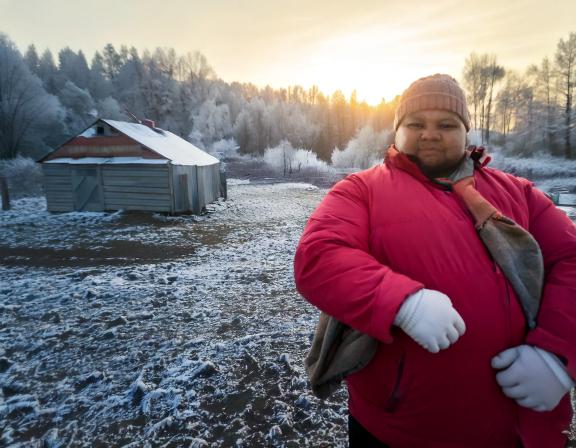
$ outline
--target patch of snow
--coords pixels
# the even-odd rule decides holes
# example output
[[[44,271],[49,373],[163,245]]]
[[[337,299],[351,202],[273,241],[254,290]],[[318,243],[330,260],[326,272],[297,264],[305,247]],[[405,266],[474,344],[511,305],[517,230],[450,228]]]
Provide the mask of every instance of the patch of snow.
[[[243,185],[250,184],[250,180],[248,179],[241,179],[229,178],[231,179],[227,179],[227,185],[230,186]]]

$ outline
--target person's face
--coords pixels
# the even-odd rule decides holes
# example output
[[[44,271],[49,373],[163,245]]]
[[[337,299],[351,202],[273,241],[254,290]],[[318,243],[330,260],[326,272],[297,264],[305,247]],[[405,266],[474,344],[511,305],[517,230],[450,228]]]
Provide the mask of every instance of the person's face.
[[[431,177],[447,177],[457,167],[465,153],[466,143],[466,128],[458,116],[453,112],[441,110],[423,110],[405,116],[396,132],[395,139],[395,145],[398,150],[409,156],[415,161],[425,174]]]

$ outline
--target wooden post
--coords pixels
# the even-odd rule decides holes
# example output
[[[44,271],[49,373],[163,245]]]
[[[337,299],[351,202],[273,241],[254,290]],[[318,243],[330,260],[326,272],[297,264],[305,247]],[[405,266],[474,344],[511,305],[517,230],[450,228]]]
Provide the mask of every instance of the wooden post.
[[[2,210],[9,210],[10,208],[10,201],[8,187],[6,177],[2,176],[0,176],[0,191],[2,199]]]
[[[225,200],[227,200],[227,180],[226,173],[224,170],[220,170],[222,171],[219,171],[220,177],[220,196]]]

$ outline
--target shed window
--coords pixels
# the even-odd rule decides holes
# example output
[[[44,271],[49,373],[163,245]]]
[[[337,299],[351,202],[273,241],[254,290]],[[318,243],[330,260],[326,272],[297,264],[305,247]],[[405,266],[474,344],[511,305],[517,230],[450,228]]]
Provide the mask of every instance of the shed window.
[[[96,131],[97,135],[104,135],[104,127],[102,126],[97,126]]]

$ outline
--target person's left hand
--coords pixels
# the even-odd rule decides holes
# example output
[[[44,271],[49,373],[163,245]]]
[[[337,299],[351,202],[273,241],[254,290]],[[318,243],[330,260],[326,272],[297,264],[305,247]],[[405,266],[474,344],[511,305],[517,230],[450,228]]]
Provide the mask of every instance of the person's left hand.
[[[502,352],[492,359],[492,367],[496,369],[503,369],[496,376],[496,380],[502,388],[504,394],[513,399],[520,405],[538,411],[548,411],[554,409],[574,384],[566,372],[565,368],[555,356],[539,348],[527,345],[521,345]]]

